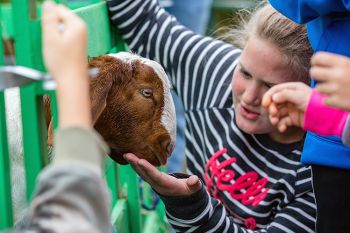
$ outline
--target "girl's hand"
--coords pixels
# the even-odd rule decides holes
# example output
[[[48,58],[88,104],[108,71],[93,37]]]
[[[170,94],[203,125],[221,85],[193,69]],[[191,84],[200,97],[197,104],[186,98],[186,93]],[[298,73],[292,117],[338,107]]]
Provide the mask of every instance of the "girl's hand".
[[[277,126],[278,130],[281,132],[286,132],[287,127],[291,126],[304,127],[304,115],[306,108],[311,96],[312,91],[310,87],[303,83],[299,82],[292,82],[290,83],[284,83],[274,86],[267,91],[263,97],[262,104],[265,108],[267,108],[270,115],[269,117],[272,124]]]
[[[197,176],[193,175],[188,178],[184,179],[179,179],[165,173],[159,171],[152,165],[147,161],[143,159],[140,159],[133,154],[129,153],[124,155],[124,158],[130,163],[133,168],[143,180],[150,184],[153,189],[161,195],[166,196],[185,196],[190,195],[200,190],[202,186],[201,182]]]
[[[312,67],[310,70],[310,74],[312,78],[321,82],[316,85],[316,90],[321,93],[327,95],[325,102],[327,105],[345,110],[346,111],[350,111],[350,58],[343,56],[330,53],[323,52],[319,52],[311,59]]]

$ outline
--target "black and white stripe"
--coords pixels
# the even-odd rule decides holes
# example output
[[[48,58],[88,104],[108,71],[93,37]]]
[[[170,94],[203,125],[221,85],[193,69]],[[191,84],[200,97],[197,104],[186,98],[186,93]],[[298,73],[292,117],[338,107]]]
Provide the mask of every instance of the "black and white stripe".
[[[207,37],[196,35],[178,23],[175,18],[159,7],[156,0],[112,0],[108,2],[112,21],[117,27],[129,45],[130,49],[143,56],[159,62],[171,78],[172,85],[182,100],[185,108],[187,128],[185,134],[187,142],[186,153],[189,174],[195,174],[202,178],[208,159],[217,151],[227,147],[227,153],[220,158],[221,162],[234,156],[238,161],[227,168],[233,170],[237,177],[249,172],[254,171],[259,175],[259,179],[267,177],[269,190],[265,199],[256,206],[244,205],[241,201],[234,199],[227,191],[218,191],[223,202],[210,197],[204,188],[199,192],[189,197],[170,198],[162,198],[166,206],[168,219],[177,232],[254,232],[244,227],[244,220],[251,217],[256,220],[257,226],[255,232],[314,232],[316,209],[311,184],[311,171],[299,162],[302,142],[287,145],[283,145],[273,142],[265,135],[249,135],[243,132],[236,126],[231,91],[231,82],[233,71],[238,61],[241,51],[229,44]]]

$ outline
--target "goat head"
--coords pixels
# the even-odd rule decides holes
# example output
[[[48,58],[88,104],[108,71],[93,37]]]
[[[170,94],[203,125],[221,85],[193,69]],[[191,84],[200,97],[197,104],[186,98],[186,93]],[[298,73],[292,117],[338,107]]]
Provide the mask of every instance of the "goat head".
[[[166,74],[161,66],[157,63],[148,59],[126,52],[111,54],[89,59],[89,67],[99,68],[99,75],[95,78],[91,79],[90,89],[92,112],[94,127],[102,136],[110,147],[111,151],[109,155],[113,160],[121,164],[127,164],[122,155],[130,151],[139,157],[147,160],[154,165],[164,165],[172,152],[175,145],[176,131],[176,120],[174,106],[170,91],[170,85]],[[49,133],[49,144],[52,144],[52,126],[50,122]]]

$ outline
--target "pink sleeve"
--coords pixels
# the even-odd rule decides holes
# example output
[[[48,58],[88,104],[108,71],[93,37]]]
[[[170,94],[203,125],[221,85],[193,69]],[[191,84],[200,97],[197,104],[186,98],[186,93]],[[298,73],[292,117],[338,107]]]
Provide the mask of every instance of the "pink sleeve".
[[[323,103],[325,98],[325,96],[313,90],[312,95],[309,102],[305,112],[304,123],[304,129],[319,134],[323,136],[341,136],[346,120],[348,116],[348,112],[343,111],[338,109],[332,108],[328,106]]]

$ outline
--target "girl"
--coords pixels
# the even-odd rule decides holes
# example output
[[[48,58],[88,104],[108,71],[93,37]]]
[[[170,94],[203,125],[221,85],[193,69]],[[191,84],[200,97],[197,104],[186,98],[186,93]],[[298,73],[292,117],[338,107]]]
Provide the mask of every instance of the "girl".
[[[140,160],[132,154],[124,155],[134,168],[161,196],[165,204],[169,221],[175,230],[194,232],[245,232],[249,229],[258,232],[313,232],[316,212],[310,177],[310,170],[299,162],[305,132],[293,127],[282,134],[270,123],[267,112],[261,105],[262,95],[273,85],[284,82],[298,80],[308,83],[309,60],[312,53],[307,37],[305,28],[292,22],[278,13],[269,6],[265,6],[256,11],[248,23],[243,26],[242,30],[233,30],[228,34],[240,47],[218,40],[197,35],[179,24],[176,19],[159,7],[156,0],[113,0],[108,2],[111,19],[118,28],[131,49],[143,56],[156,60],[162,64],[171,78],[174,87],[184,104],[187,127],[186,132],[186,152],[188,171],[192,176],[188,178],[183,174],[168,175],[160,172],[144,160]]]

